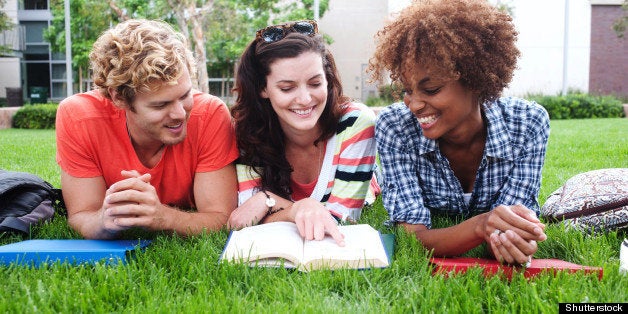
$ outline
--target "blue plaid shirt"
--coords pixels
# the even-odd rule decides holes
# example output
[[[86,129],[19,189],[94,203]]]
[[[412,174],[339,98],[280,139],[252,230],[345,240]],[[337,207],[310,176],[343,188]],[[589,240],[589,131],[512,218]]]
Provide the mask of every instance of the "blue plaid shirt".
[[[396,103],[382,110],[376,124],[376,140],[382,168],[382,187],[383,203],[389,214],[390,222],[404,222],[412,224],[421,224],[431,228],[431,213],[443,213],[456,215],[472,215],[488,211],[501,204],[510,205],[521,204],[539,214],[538,195],[541,182],[541,175],[549,133],[549,117],[544,108],[536,103],[516,98],[500,98],[493,102],[482,104],[483,119],[487,125],[487,138],[481,162],[477,173],[470,203],[466,204],[463,197],[464,192],[458,180],[449,166],[448,160],[441,154],[437,141],[423,137],[422,131],[416,118],[404,103]]]

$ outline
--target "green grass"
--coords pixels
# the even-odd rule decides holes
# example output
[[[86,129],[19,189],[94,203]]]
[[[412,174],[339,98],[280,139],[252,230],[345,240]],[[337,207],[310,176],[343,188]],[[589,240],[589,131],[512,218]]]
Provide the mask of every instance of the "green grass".
[[[538,258],[558,258],[577,263],[604,267],[604,278],[600,281],[594,276],[578,274],[543,275],[532,280],[517,276],[510,282],[496,277],[484,278],[478,269],[448,278],[432,275],[427,260],[428,254],[414,238],[397,230],[396,250],[393,263],[389,268],[362,271],[344,270],[303,273],[281,269],[256,269],[238,265],[218,264],[218,259],[228,235],[226,230],[188,238],[153,234],[154,243],[126,265],[73,266],[58,264],[37,268],[18,266],[0,267],[0,312],[142,312],[331,312],[369,312],[456,312],[473,313],[496,312],[557,312],[559,302],[628,302],[628,275],[618,274],[619,244],[627,234],[614,232],[592,236],[565,229],[559,223],[547,227],[548,240],[539,244]],[[540,198],[541,202],[573,175],[593,169],[628,166],[628,119],[611,119],[571,120],[553,121]],[[0,129],[0,168],[35,173],[59,187],[59,169],[55,162],[54,131]],[[79,238],[76,233],[68,229],[65,217],[57,215],[52,222],[36,228],[33,238]],[[383,231],[389,231],[383,224],[387,216],[379,200],[372,208],[364,212],[363,221]],[[0,244],[23,240],[18,236],[0,235]],[[480,255],[481,249],[475,249],[469,255]],[[452,223],[445,219],[437,224]]]

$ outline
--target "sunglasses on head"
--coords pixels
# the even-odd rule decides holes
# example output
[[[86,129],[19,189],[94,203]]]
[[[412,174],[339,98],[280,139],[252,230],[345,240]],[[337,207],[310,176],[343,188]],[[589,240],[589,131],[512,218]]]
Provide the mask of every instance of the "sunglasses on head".
[[[303,21],[289,22],[284,24],[269,26],[265,28],[258,30],[256,34],[256,40],[262,40],[267,43],[275,42],[280,40],[284,38],[288,34],[294,32],[306,35],[312,36],[318,32],[318,28],[316,22],[312,20],[301,20]]]

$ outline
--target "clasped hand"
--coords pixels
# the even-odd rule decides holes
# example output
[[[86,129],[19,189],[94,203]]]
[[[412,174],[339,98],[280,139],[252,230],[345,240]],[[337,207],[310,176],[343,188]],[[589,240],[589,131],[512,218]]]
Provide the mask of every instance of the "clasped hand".
[[[498,261],[510,264],[523,264],[529,262],[534,254],[538,250],[537,242],[544,241],[547,237],[544,232],[545,227],[536,216],[534,212],[522,205],[513,205],[511,206],[501,205],[494,208],[488,215],[484,228],[484,232],[485,236],[495,257]]]
[[[104,229],[113,233],[133,227],[138,227],[145,228],[149,230],[160,230],[164,220],[164,215],[163,210],[155,189],[150,183],[151,175],[147,174],[140,175],[136,170],[128,171],[124,170],[120,172],[125,179],[112,184],[106,192],[102,209],[102,221]]]

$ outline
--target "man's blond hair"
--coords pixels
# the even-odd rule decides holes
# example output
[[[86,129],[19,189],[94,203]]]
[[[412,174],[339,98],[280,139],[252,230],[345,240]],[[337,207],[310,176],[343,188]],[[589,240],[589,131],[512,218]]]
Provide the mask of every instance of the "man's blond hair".
[[[111,98],[108,88],[113,88],[126,102],[130,107],[138,92],[149,92],[164,84],[175,84],[187,68],[190,78],[195,76],[195,61],[191,52],[187,47],[187,40],[181,33],[177,32],[168,24],[160,21],[135,19],[125,21],[106,31],[97,39],[89,56],[94,83],[105,97]]]

